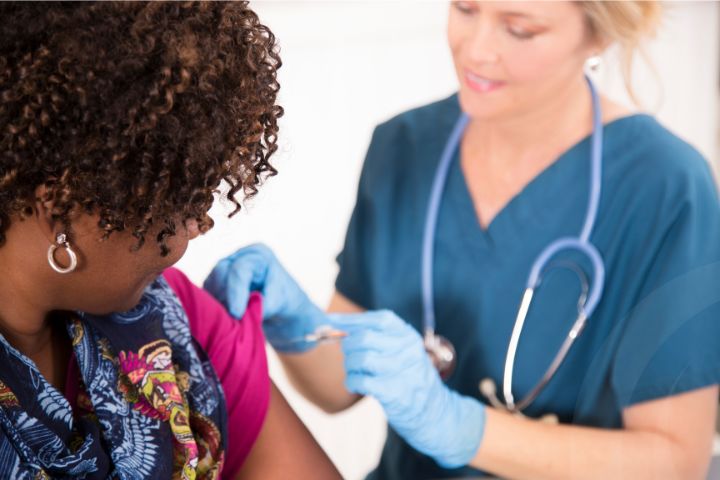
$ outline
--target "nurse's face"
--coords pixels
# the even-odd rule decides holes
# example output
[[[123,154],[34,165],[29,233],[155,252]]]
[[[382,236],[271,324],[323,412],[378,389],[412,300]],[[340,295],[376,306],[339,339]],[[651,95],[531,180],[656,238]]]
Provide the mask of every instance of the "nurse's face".
[[[582,10],[572,2],[495,2],[453,1],[450,5],[448,28],[448,38],[460,86],[459,96],[462,109],[475,119],[496,119],[511,118],[533,110],[541,109],[544,103],[561,95],[582,78],[585,60],[600,50],[597,44],[590,41]]]

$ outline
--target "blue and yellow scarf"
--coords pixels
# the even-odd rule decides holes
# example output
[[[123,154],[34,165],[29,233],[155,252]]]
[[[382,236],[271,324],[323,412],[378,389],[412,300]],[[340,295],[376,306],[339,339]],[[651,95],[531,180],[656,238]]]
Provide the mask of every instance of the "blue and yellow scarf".
[[[146,289],[139,305],[129,312],[100,317],[82,313],[67,326],[80,371],[77,405],[74,411],[64,396],[44,379],[33,362],[15,349],[0,334],[0,477],[16,479],[70,478],[91,479],[210,479],[219,477],[225,449],[226,410],[221,385],[204,351],[191,336],[188,320],[180,303],[164,279],[160,278]]]

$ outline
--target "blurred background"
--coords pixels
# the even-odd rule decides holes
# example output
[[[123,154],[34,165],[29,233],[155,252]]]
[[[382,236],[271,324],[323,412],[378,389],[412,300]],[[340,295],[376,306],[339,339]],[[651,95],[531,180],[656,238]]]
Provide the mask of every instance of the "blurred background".
[[[237,217],[227,220],[227,209],[217,204],[211,213],[217,224],[209,234],[194,241],[178,266],[200,285],[217,260],[249,243],[266,242],[317,304],[325,306],[331,297],[336,273],[335,255],[340,251],[355,197],[358,178],[373,126],[403,111],[447,96],[457,87],[445,36],[448,3],[443,1],[251,1],[259,17],[277,36],[283,62],[279,76],[282,87],[279,102],[286,110],[280,126],[280,150],[272,160],[280,175],[270,179]],[[720,3],[716,2],[667,2],[664,22],[657,38],[647,44],[648,62],[637,58],[632,82],[642,109],[656,115],[660,121],[703,153],[717,173],[720,162]],[[347,412],[329,417],[300,397],[287,382],[277,359],[269,350],[272,377],[346,479],[361,479],[377,463],[385,434],[384,418],[378,405],[367,398]],[[632,107],[624,89],[618,62],[611,49],[596,77],[602,92]]]

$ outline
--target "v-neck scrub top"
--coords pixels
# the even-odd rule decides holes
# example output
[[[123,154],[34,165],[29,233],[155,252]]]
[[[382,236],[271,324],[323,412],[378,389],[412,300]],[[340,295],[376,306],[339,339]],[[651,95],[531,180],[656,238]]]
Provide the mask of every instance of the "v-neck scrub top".
[[[622,409],[634,404],[720,383],[720,203],[708,164],[698,152],[647,115],[637,114],[612,121],[604,127],[602,189],[598,217],[591,239],[604,259],[606,278],[602,300],[554,377],[525,413],[532,416],[555,412],[563,423],[622,429]],[[477,388],[481,378],[493,378],[501,397],[504,362],[514,320],[533,260],[548,244],[559,237],[579,235],[586,214],[590,176],[590,140],[588,136],[568,150],[517,194],[485,229],[480,226],[457,155],[451,167],[440,208],[434,255],[434,295],[438,333],[450,339],[459,354],[456,371],[448,381],[449,388],[487,403]],[[340,270],[335,284],[338,292],[365,309],[391,309],[421,332],[422,325],[421,266],[422,235],[431,185],[444,145],[461,110],[455,96],[402,114],[375,128],[360,179],[357,199],[338,261]],[[513,386],[515,399],[522,398],[536,384],[556,354],[576,316],[580,286],[576,273],[561,268],[551,270],[537,291],[518,345]],[[412,449],[390,429],[380,463],[369,479],[417,479],[475,475],[479,472],[469,468],[446,470]],[[564,253],[555,258],[579,262],[591,279],[591,266],[582,256]]]

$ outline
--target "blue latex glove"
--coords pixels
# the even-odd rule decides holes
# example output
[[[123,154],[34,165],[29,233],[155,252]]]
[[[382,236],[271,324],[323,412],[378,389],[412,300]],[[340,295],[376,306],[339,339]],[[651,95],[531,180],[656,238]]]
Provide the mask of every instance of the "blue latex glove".
[[[350,335],[341,342],[345,357],[346,385],[349,391],[376,398],[384,409],[389,423],[397,433],[415,449],[433,458],[444,468],[453,468],[467,465],[476,454],[483,436],[485,420],[485,406],[475,399],[461,395],[447,387],[442,381],[425,350],[422,338],[414,328],[389,311],[373,311],[360,314],[339,315],[329,315],[333,327],[346,331]]]
[[[263,327],[266,338],[277,351],[288,353],[299,353],[312,348],[317,344],[305,341],[305,336],[314,332],[318,326],[327,324],[325,313],[313,303],[279,262],[271,250],[266,245],[256,244],[241,249],[219,262],[204,282],[204,288],[226,307],[230,314],[237,318],[243,317],[251,291],[259,291],[263,296]]]

